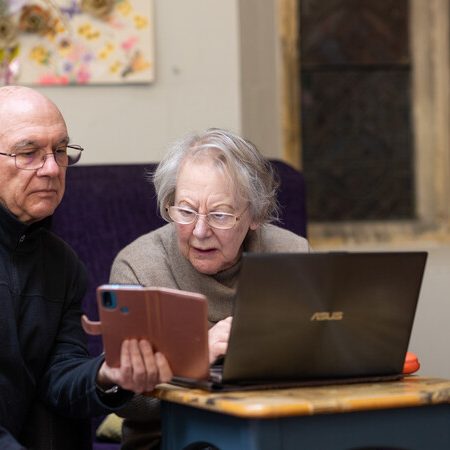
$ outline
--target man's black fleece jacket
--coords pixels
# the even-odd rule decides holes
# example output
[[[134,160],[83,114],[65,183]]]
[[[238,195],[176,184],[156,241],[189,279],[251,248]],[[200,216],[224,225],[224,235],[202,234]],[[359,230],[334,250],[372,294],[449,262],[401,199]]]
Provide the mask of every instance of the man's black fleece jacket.
[[[85,269],[71,248],[48,229],[50,218],[28,226],[20,222],[0,205],[0,448],[10,450],[23,449],[20,440],[33,402],[40,401],[61,415],[78,418],[101,414],[122,405],[130,396],[128,392],[122,391],[107,399],[99,395],[96,389],[95,378],[103,357],[90,358],[85,343],[85,337],[80,324],[81,303],[86,287],[86,276]]]

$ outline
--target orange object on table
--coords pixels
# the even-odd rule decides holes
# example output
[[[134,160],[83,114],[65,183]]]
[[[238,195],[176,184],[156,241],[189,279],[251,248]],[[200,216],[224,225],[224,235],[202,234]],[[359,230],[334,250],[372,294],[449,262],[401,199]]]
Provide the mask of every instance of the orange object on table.
[[[411,374],[417,371],[420,367],[420,363],[417,356],[413,353],[411,352],[407,352],[406,355],[404,364],[403,369],[403,373],[406,374]]]

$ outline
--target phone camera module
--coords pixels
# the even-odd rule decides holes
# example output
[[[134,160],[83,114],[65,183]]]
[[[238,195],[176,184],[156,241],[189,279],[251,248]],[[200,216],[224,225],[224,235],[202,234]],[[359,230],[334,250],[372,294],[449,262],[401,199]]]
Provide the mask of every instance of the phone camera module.
[[[114,309],[117,305],[115,294],[111,292],[106,291],[102,293],[102,303],[105,308],[110,309]]]

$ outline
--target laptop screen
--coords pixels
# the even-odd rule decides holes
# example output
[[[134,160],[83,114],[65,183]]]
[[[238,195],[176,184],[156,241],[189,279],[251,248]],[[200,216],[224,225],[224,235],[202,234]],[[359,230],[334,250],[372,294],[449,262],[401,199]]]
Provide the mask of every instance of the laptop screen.
[[[223,382],[278,380],[299,380],[303,379],[376,376],[401,373],[411,333],[427,256],[426,252],[350,252],[346,253],[314,253],[244,254],[229,343],[223,370]]]

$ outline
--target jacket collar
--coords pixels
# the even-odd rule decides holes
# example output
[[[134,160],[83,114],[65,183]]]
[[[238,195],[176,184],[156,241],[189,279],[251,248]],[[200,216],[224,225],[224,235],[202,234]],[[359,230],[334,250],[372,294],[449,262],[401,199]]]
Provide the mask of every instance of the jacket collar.
[[[34,239],[42,228],[50,228],[51,222],[51,217],[48,217],[42,220],[29,225],[20,221],[5,208],[4,206],[0,205],[0,243],[10,249],[16,249],[24,240],[29,241],[31,237]]]

